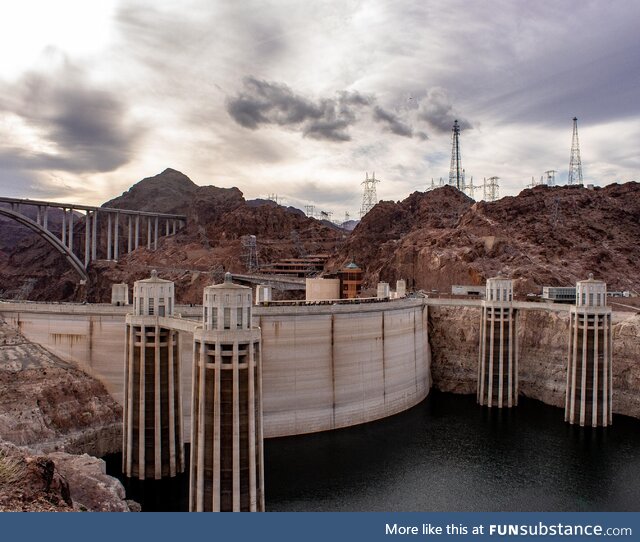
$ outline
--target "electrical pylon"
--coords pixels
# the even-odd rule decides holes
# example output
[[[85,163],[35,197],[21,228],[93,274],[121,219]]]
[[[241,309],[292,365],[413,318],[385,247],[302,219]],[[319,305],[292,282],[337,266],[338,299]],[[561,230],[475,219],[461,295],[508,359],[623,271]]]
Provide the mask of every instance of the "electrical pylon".
[[[460,128],[457,120],[455,120],[452,130],[452,148],[451,163],[449,177],[449,185],[454,186],[459,190],[463,191],[465,183],[464,176],[464,171],[461,165],[461,159],[459,143]]]
[[[366,175],[365,180],[361,183],[364,187],[362,203],[360,213],[361,220],[377,203],[377,198],[375,185],[381,181],[375,178],[375,171],[370,179],[367,172]]]
[[[573,117],[573,131],[571,151],[568,179],[568,185],[576,184],[582,186],[583,184],[583,177],[580,154],[577,124],[577,118]]]

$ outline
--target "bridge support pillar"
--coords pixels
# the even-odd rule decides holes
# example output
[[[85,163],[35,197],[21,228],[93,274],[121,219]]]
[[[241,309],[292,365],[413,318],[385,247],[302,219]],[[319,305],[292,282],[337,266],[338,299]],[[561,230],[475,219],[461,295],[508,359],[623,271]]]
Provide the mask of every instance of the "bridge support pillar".
[[[45,205],[44,210],[43,221],[43,225],[44,229],[48,230],[48,211],[49,207]]]
[[[112,218],[111,213],[108,212],[107,215],[108,220],[107,227],[107,260],[111,260],[112,258]]]
[[[127,253],[130,253],[132,250],[132,222],[131,215],[129,215],[128,218],[128,236]]]
[[[68,240],[68,245],[72,252],[73,250],[73,208],[69,208],[69,216],[68,225],[69,229]]]
[[[139,239],[140,227],[139,229],[140,223],[140,215],[136,215],[135,220],[135,241],[134,245],[135,249],[138,249],[139,243]]]
[[[118,260],[119,252],[119,220],[120,216],[118,212],[115,214],[114,237],[114,260]]]
[[[98,212],[99,211],[95,210],[92,213],[93,217],[92,240],[91,257],[94,262],[97,258],[97,220]]]
[[[157,216],[155,218],[154,241],[153,246],[153,251],[157,250],[158,238],[158,232],[159,220]]]
[[[91,253],[90,255],[91,248],[90,250],[91,228],[91,220],[90,211],[86,211],[85,222],[85,244],[84,257],[84,261],[85,269],[88,265],[90,260]]]
[[[151,251],[151,217],[147,217],[147,249]]]
[[[66,208],[62,207],[62,217],[61,234],[61,238],[62,244],[66,246],[67,245],[66,240]]]

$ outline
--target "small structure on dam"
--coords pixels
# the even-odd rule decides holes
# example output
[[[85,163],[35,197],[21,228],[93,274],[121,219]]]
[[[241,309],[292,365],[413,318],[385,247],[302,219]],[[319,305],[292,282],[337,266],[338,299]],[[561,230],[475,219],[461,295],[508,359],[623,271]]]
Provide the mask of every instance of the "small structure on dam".
[[[482,309],[480,339],[477,396],[478,403],[489,407],[510,408],[517,405],[518,399],[518,362],[516,316],[516,311],[513,307],[513,280],[499,276],[487,280],[485,301],[482,302]]]
[[[162,323],[164,317],[172,316],[174,304],[174,283],[159,278],[154,270],[149,278],[134,283],[134,313],[126,316],[125,373],[125,390],[123,436],[123,473],[128,477],[136,477],[142,480],[172,477],[185,470],[182,420],[181,373],[179,353],[179,334]]]
[[[611,308],[606,305],[606,283],[594,279],[591,273],[588,280],[578,281],[576,288],[576,304],[570,310],[570,333],[565,410],[565,421],[582,426],[603,427],[612,424],[612,329]]]
[[[260,329],[251,327],[252,294],[250,288],[231,283],[231,275],[227,272],[224,283],[204,288],[203,325],[194,331],[193,387],[189,511],[264,511],[263,440]]]

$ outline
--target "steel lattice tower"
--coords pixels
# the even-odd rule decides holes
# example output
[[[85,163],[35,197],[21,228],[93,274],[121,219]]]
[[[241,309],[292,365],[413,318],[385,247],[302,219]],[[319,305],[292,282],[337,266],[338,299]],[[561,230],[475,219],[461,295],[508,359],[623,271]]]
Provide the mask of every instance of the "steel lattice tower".
[[[380,182],[380,180],[375,178],[375,171],[370,179],[368,176],[368,173],[366,173],[366,179],[361,183],[364,187],[362,204],[360,212],[360,218],[362,219],[377,203],[377,198],[375,184]]]
[[[573,131],[571,152],[568,179],[568,185],[577,184],[583,186],[583,178],[580,154],[577,124],[577,118],[573,117]]]
[[[463,191],[465,186],[464,171],[461,166],[461,160],[459,142],[460,128],[457,120],[455,120],[452,130],[452,148],[451,163],[449,177],[449,185],[454,186],[459,190]]]

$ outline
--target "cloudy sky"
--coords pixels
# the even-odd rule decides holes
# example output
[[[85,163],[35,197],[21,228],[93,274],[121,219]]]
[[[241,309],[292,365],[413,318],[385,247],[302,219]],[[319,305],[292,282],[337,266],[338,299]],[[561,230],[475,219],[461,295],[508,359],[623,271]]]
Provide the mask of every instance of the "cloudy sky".
[[[640,139],[640,3],[635,0],[598,1],[340,0],[331,1],[267,0],[100,0],[23,0],[4,7],[0,24],[0,195],[98,204],[123,192],[134,182],[172,166],[202,185],[238,186],[248,199],[276,193],[288,205],[313,204],[338,216],[357,215],[365,173],[376,171],[378,198],[398,200],[449,174],[452,120],[461,122],[462,166],[477,185],[484,177],[499,176],[501,195],[514,195],[546,170],[556,169],[558,184],[566,183],[570,155],[572,118],[577,115],[585,182],[599,185],[638,179]]]

